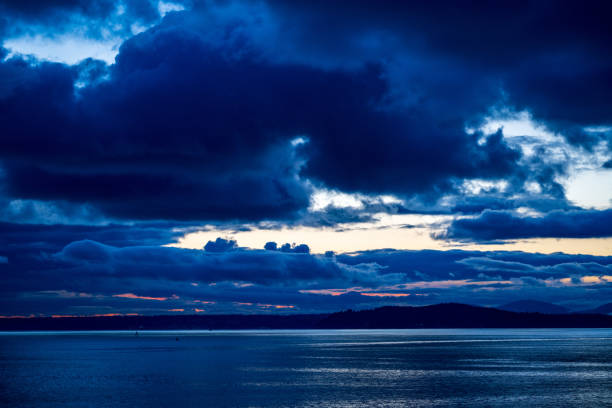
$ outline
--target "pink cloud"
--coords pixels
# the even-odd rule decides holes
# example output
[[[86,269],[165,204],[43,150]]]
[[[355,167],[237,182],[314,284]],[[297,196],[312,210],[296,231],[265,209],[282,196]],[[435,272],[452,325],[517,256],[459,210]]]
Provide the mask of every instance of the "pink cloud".
[[[131,293],[124,293],[122,294],[116,294],[112,296],[115,297],[122,298],[135,299],[148,300],[165,301],[169,299],[166,297],[159,297],[139,296],[138,295]],[[175,295],[172,296],[173,300]]]

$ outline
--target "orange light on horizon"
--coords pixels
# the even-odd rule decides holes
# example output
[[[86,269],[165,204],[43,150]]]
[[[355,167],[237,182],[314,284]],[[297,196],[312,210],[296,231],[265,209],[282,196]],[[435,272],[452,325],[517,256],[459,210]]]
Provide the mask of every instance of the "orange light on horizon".
[[[0,319],[17,319],[42,318],[46,317],[57,318],[69,318],[92,317],[106,317],[129,316],[139,316],[139,313],[102,313],[104,314],[82,315],[72,315],[68,314],[66,315],[54,314],[50,316],[41,315],[37,315],[31,314],[26,316],[24,315],[0,315]]]
[[[612,282],[612,275],[586,275],[578,278],[574,278],[568,277],[557,280],[564,285],[571,286],[581,286],[597,284],[606,284]],[[551,283],[553,286],[556,281],[552,279]]]
[[[143,296],[139,296],[133,293],[124,293],[122,294],[116,294],[111,296],[114,297],[122,298],[135,299],[148,300],[165,301],[169,299],[166,297],[155,297]],[[175,295],[173,295],[173,299]]]
[[[242,302],[231,302],[235,305],[240,306],[256,306],[261,308],[265,308],[286,309],[292,309],[296,307],[293,305],[288,305],[266,304],[260,303]]]
[[[411,294],[405,293],[394,293],[374,292],[362,292],[359,294],[363,296],[376,297],[406,297],[411,296]]]
[[[292,305],[282,305],[268,304],[264,304],[258,303],[257,306],[267,308],[286,309],[292,309],[296,307]]]
[[[51,315],[52,318],[70,318],[91,317],[109,317],[130,316],[139,316],[139,314],[137,313],[104,313],[104,314],[82,315]]]
[[[323,295],[340,296],[352,291],[353,290],[345,289],[313,289],[311,290],[299,290],[300,293],[316,294]]]
[[[517,283],[510,280],[492,280],[488,281],[480,280],[459,279],[455,280],[421,281],[382,286],[374,288],[358,287],[322,289],[310,289],[299,290],[300,293],[322,295],[339,296],[347,294],[358,294],[363,296],[382,297],[428,296],[426,294],[411,294],[399,292],[389,292],[395,290],[408,290],[431,289],[445,289],[457,287],[469,286],[480,287],[507,285],[513,285]],[[372,292],[376,290],[383,290],[387,292]]]

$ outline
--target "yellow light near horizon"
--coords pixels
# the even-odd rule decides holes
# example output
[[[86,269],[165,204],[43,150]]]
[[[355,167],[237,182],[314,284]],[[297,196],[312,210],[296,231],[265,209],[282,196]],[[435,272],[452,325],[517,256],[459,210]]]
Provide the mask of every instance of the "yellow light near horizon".
[[[303,227],[275,229],[253,229],[249,231],[238,231],[230,233],[224,230],[211,230],[189,233],[182,237],[175,243],[168,245],[182,248],[201,249],[209,241],[221,236],[237,240],[239,246],[262,250],[266,242],[273,241],[281,244],[286,242],[299,244],[303,243],[308,245],[313,253],[323,253],[330,250],[339,253],[347,253],[359,251],[381,249],[420,250],[426,249],[439,250],[458,249],[480,251],[519,251],[548,254],[558,252],[570,254],[586,254],[602,256],[612,256],[612,238],[583,238],[579,239],[561,238],[542,238],[511,241],[493,244],[463,244],[434,239],[430,236],[433,229],[426,226],[419,226],[412,228],[402,228],[396,224],[378,223],[374,224],[357,224],[345,229]]]

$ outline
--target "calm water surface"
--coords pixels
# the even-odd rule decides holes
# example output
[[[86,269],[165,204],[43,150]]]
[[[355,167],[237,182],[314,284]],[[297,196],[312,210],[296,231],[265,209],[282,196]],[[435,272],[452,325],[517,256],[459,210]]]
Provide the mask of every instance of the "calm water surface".
[[[0,333],[0,405],[10,407],[134,407],[312,407],[316,406],[339,407],[431,407],[454,406],[479,407],[612,407],[612,329],[581,330],[432,330],[330,331],[142,332],[137,336],[132,332]]]

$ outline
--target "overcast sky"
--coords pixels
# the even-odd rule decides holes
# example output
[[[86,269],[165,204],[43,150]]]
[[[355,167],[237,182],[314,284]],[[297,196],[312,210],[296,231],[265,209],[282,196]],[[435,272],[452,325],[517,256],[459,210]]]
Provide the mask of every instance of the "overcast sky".
[[[607,2],[511,1],[460,3],[340,1],[150,1],[74,0],[0,1],[0,316],[257,312],[316,312],[394,304],[414,305],[453,302],[493,306],[524,298],[553,302],[579,311],[612,300],[612,35]]]

